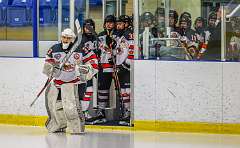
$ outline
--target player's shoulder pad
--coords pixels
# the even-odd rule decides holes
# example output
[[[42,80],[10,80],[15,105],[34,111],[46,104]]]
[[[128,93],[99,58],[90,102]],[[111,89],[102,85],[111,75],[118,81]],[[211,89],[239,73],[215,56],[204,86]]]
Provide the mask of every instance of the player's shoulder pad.
[[[49,49],[52,49],[52,52],[57,52],[61,51],[62,48],[61,43],[59,43],[54,45]]]

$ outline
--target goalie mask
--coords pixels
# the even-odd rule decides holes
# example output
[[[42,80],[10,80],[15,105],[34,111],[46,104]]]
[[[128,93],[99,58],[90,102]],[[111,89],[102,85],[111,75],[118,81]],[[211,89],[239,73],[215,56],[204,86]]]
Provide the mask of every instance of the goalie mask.
[[[73,41],[75,37],[75,33],[69,28],[68,28],[64,30],[61,35],[62,48],[65,49],[67,49],[69,46]]]

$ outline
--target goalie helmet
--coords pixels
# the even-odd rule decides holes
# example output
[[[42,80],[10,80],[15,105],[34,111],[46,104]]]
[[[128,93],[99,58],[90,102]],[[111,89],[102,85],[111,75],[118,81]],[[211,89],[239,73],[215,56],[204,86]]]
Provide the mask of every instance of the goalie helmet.
[[[66,30],[65,28],[61,34],[61,36],[73,38],[75,38],[75,34],[72,29],[68,28],[66,28]]]

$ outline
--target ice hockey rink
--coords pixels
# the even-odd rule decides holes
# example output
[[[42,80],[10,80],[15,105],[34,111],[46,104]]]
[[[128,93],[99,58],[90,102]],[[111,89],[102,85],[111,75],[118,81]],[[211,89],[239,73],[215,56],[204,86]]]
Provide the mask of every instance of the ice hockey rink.
[[[53,134],[49,134],[44,127],[19,126],[9,125],[0,125],[0,148],[54,148],[240,148],[240,135],[231,135],[209,134],[187,133],[163,133],[159,132],[137,131],[118,130],[102,129],[87,129],[86,133],[82,135],[73,135],[62,133]]]

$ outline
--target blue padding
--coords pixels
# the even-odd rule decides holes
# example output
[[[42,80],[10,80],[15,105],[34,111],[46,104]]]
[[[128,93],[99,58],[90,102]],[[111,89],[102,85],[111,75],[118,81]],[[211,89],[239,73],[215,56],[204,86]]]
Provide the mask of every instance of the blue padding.
[[[98,6],[102,5],[102,0],[90,0],[89,2],[91,6]]]
[[[32,7],[32,0],[13,0],[13,2],[11,6],[17,6],[28,7]]]
[[[68,24],[70,20],[69,21],[69,17],[70,13],[68,8],[63,8],[62,11],[62,23],[64,24]]]
[[[31,10],[29,9],[24,8],[26,7],[8,7],[7,10],[7,25],[10,26],[15,27],[19,26],[23,26],[30,25],[31,15],[29,17],[29,14],[31,14]]]
[[[40,25],[53,25],[56,20],[57,16],[56,15],[56,11],[54,10],[57,10],[50,7],[40,7],[39,16],[39,21]]]
[[[84,6],[84,1],[82,0],[75,0],[75,9],[82,9],[86,6]],[[69,4],[69,0],[62,0],[62,7],[65,8],[69,8],[70,2]]]
[[[56,7],[57,5],[57,0],[40,0],[39,5],[41,7]]]
[[[39,15],[39,19],[40,25],[53,25],[56,21],[57,17],[56,13],[57,9],[56,10],[57,4],[57,0],[40,0],[39,6],[40,5]]]
[[[0,7],[6,7],[8,4],[8,0],[0,0]]]
[[[0,26],[2,26],[6,24],[6,8],[8,4],[8,0],[0,0]]]
[[[9,26],[16,27],[29,25],[33,24],[31,23],[32,17],[32,0],[13,0],[12,5],[9,5],[7,8],[7,25]]]

